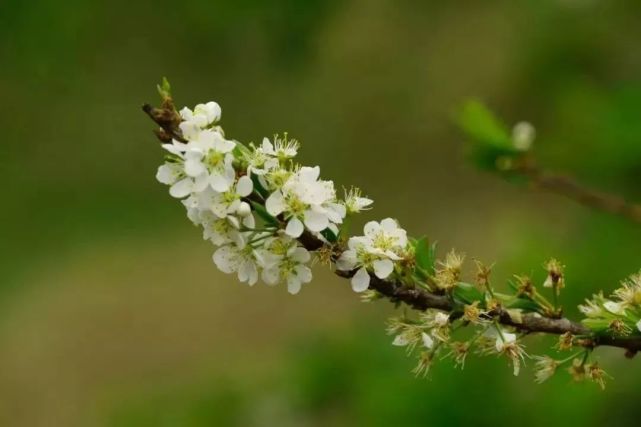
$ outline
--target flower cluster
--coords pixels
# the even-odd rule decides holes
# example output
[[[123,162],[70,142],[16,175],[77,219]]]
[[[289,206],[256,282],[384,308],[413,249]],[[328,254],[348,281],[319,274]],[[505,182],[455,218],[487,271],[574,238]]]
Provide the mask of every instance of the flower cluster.
[[[393,218],[366,222],[362,235],[347,237],[348,217],[370,208],[373,202],[356,188],[345,190],[342,198],[338,196],[333,181],[321,179],[320,168],[301,165],[295,161],[300,144],[286,135],[262,139],[260,144],[245,144],[228,138],[220,125],[221,107],[213,101],[176,112],[166,80],[159,89],[163,100],[163,111],[146,105],[145,110],[162,128],[158,133],[167,154],[156,175],[158,181],[169,186],[169,193],[183,204],[191,221],[202,229],[203,237],[214,245],[213,262],[224,273],[237,275],[239,281],[253,286],[260,279],[268,285],[285,284],[293,295],[312,280],[311,262],[314,257],[327,264],[335,263],[338,275],[351,278],[351,287],[369,302],[386,296],[396,303],[404,302],[421,313],[414,319],[405,316],[391,319],[388,332],[394,336],[393,345],[407,348],[408,354],[418,351],[416,375],[427,375],[434,360],[451,358],[457,366],[464,366],[468,353],[505,357],[516,376],[528,356],[521,341],[531,332],[561,333],[557,346],[559,352],[581,347],[579,352],[559,360],[546,356],[534,356],[537,382],[547,381],[563,364],[570,364],[568,371],[575,380],[588,379],[603,387],[607,375],[590,356],[600,335],[633,339],[641,336],[641,273],[630,277],[608,299],[599,293],[578,308],[585,315],[584,326],[563,319],[559,296],[566,283],[564,266],[553,258],[544,265],[547,275],[542,287],[551,289],[552,302],[538,292],[530,278],[518,275],[510,284],[513,292],[509,294],[495,292],[490,280],[491,268],[476,261],[477,272],[473,283],[465,282],[463,255],[451,250],[442,261],[436,260],[435,247],[425,237],[412,240]],[[512,138],[517,152],[527,152],[534,138],[534,129],[523,123],[515,127]]]
[[[393,218],[386,218],[380,222],[372,221],[367,223],[364,227],[364,235],[351,237],[348,242],[348,249],[343,252],[336,263],[338,270],[349,271],[357,270],[351,280],[353,291],[362,292],[369,288],[370,280],[370,272],[380,279],[387,279],[395,269],[395,262],[400,260],[407,255],[408,239],[405,230],[399,227],[398,223]]]
[[[299,148],[298,142],[287,137],[264,138],[259,146],[228,139],[220,126],[221,108],[216,102],[197,105],[194,109],[184,108],[179,113],[181,120],[179,127],[182,137],[162,146],[168,153],[164,164],[159,167],[156,177],[162,183],[170,186],[169,193],[174,197],[181,200],[191,221],[202,228],[204,238],[218,247],[213,256],[213,261],[220,270],[229,274],[236,273],[240,281],[253,285],[261,278],[268,286],[286,282],[289,293],[296,294],[303,284],[311,281],[313,275],[308,265],[313,255],[298,241],[305,232],[328,245],[337,243],[341,226],[346,216],[366,209],[373,203],[354,188],[347,191],[343,200],[338,199],[333,182],[320,179],[320,167],[299,166],[294,160]],[[398,254],[407,241],[404,231],[399,229],[392,220],[383,220],[385,234],[372,232],[372,242],[367,246],[381,252],[377,259],[386,260],[383,266],[377,263],[376,273],[383,277],[388,275],[394,267],[390,260],[399,259]],[[392,236],[396,236],[394,242],[386,242]]]
[[[622,282],[620,287],[615,290],[609,299],[600,294],[594,295],[591,300],[586,300],[585,304],[579,306],[579,310],[587,317],[582,322],[591,329],[598,333],[609,332],[619,336],[627,336],[634,333],[638,334],[641,333],[641,272],[629,277]]]

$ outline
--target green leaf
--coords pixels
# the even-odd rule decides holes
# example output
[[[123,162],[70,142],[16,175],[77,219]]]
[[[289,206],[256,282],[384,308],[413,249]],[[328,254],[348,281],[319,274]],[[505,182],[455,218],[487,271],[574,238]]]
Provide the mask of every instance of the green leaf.
[[[163,77],[161,84],[157,85],[157,88],[158,92],[162,99],[171,98],[171,86],[167,78]]]
[[[462,131],[469,137],[469,153],[477,166],[483,169],[497,170],[502,160],[517,156],[522,155],[513,145],[510,129],[499,119],[483,104],[477,100],[471,100],[466,103],[461,110],[457,118],[457,122]]]
[[[331,229],[327,228],[320,232],[328,241],[333,243],[337,241],[338,237]]]
[[[256,175],[252,174],[251,175],[250,177],[253,183],[254,189],[257,192],[264,198],[267,198],[269,194],[268,190],[263,187],[260,181]]]
[[[495,116],[484,104],[477,100],[470,100],[462,108],[458,118],[458,123],[462,130],[475,142],[493,147],[515,152],[509,131],[506,125]]]
[[[483,293],[479,290],[473,285],[468,283],[463,282],[459,282],[453,289],[452,294],[455,299],[465,304],[470,304],[475,301],[482,301],[483,297]]]
[[[539,312],[541,309],[540,305],[530,299],[524,298],[514,298],[504,302],[504,307],[511,309],[522,309],[528,312]]]
[[[270,214],[267,211],[263,205],[254,201],[250,201],[250,203],[255,211],[258,215],[260,217],[268,224],[279,225],[279,221],[274,217]]]
[[[414,242],[415,255],[416,265],[423,269],[427,271],[430,267],[429,256],[429,248],[428,239],[424,237]]]
[[[423,271],[430,275],[434,274],[435,255],[436,249],[436,244],[429,245],[429,240],[425,237],[424,237],[414,242],[415,256],[416,265]]]

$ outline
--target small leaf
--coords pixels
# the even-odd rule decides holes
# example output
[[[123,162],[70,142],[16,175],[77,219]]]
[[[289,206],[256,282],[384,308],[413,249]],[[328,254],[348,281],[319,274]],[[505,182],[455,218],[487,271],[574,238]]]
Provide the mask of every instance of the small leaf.
[[[452,294],[455,299],[465,304],[470,304],[476,301],[482,300],[483,294],[474,285],[467,283],[463,282],[459,282],[453,289]]]
[[[426,271],[429,271],[432,266],[430,262],[429,251],[429,246],[428,239],[425,237],[422,238],[414,242],[415,254],[416,265]]]
[[[477,165],[483,169],[505,172],[509,171],[511,159],[522,154],[513,145],[511,134],[506,125],[501,121],[483,104],[475,99],[465,104],[457,118],[457,122],[462,131],[467,135],[470,141],[469,148],[469,154]]]
[[[277,225],[279,224],[279,221],[274,217],[270,214],[267,211],[263,205],[254,201],[250,200],[250,203],[254,209],[257,214],[266,222],[270,224]]]
[[[496,148],[512,151],[516,151],[512,144],[510,133],[506,125],[502,122],[483,104],[477,100],[471,100],[464,105],[458,117],[458,123],[462,130],[475,142]]]
[[[337,241],[338,237],[331,229],[327,228],[320,232],[329,242],[333,243]]]
[[[251,179],[253,183],[254,187],[254,190],[260,194],[263,198],[267,198],[269,194],[268,190],[264,188],[257,176],[253,174],[251,174]]]
[[[161,84],[157,85],[157,88],[158,92],[162,99],[171,98],[171,86],[167,78],[163,77]]]
[[[540,312],[541,308],[539,304],[530,299],[524,298],[512,298],[505,302],[504,301],[504,306],[509,309],[521,309],[525,310],[529,312]]]

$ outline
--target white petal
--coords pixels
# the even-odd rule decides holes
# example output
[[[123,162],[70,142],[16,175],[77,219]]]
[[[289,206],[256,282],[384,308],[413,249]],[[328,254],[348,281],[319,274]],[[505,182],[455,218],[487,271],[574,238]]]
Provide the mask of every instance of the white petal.
[[[262,141],[262,145],[261,148],[264,153],[269,154],[274,154],[274,149],[272,144],[269,140],[268,138],[264,137]]]
[[[236,210],[236,214],[241,217],[246,217],[251,215],[251,207],[249,203],[242,201],[238,206]]]
[[[221,108],[218,103],[212,101],[210,102],[209,102],[204,105],[204,109],[209,123],[213,123],[219,121],[221,116]]]
[[[252,193],[253,187],[253,183],[250,177],[249,177],[245,175],[240,178],[239,179],[237,184],[236,185],[236,193],[242,197],[245,197]]]
[[[234,272],[238,268],[237,251],[230,246],[223,246],[216,251],[213,256],[213,260],[217,267],[223,272],[228,274]]]
[[[394,265],[392,261],[388,259],[381,260],[377,260],[373,262],[374,271],[377,277],[381,279],[385,279],[391,274],[394,269]]]
[[[279,215],[285,210],[286,206],[285,201],[281,192],[280,191],[276,191],[270,195],[267,199],[265,205],[266,209],[270,215],[275,216]]]
[[[255,264],[252,260],[247,260],[238,268],[238,275],[239,281],[243,282],[247,282],[250,286],[256,283],[258,275],[257,269]]]
[[[288,223],[285,230],[285,233],[290,236],[294,238],[298,238],[302,234],[304,230],[304,226],[303,224],[299,219],[295,218],[291,218]]]
[[[185,168],[185,173],[191,177],[195,177],[205,172],[206,168],[200,159],[187,159],[184,164]]]
[[[375,234],[380,231],[381,227],[379,223],[375,221],[370,221],[365,224],[364,229],[364,233],[367,237],[368,236]]]
[[[364,267],[359,269],[356,274],[352,277],[351,282],[352,287],[355,292],[362,292],[368,289],[370,280],[369,274]]]
[[[641,332],[641,320],[639,320],[636,324],[637,329]]]
[[[315,182],[318,178],[320,173],[320,169],[318,165],[314,167],[302,167],[299,172],[299,174],[301,181],[306,183]]]
[[[301,283],[307,283],[311,282],[312,278],[312,274],[311,269],[305,266],[301,265],[295,267],[295,271]]]
[[[296,247],[290,256],[292,260],[302,264],[306,263],[310,260],[311,256],[309,252],[305,248],[301,247]]]
[[[319,232],[325,229],[329,224],[327,214],[317,212],[310,210],[306,210],[304,217],[304,222],[308,229],[315,232]]]
[[[229,189],[231,185],[228,179],[224,176],[217,172],[215,172],[210,175],[209,180],[210,185],[215,191],[220,192],[225,192]]]
[[[434,341],[431,336],[426,333],[423,332],[421,338],[422,336],[422,341],[424,346],[428,349],[430,349],[433,347],[434,343]]]
[[[277,267],[273,267],[271,268],[267,268],[262,271],[262,275],[261,276],[264,282],[269,285],[276,285],[279,281],[280,277],[279,276],[279,271]]]
[[[398,334],[394,339],[392,343],[392,345],[397,346],[406,346],[409,342],[406,337],[402,334]]]
[[[175,183],[178,175],[178,171],[179,167],[175,164],[164,164],[159,167],[156,175],[156,179],[161,183],[165,184],[170,185]]]
[[[208,181],[208,175],[205,173],[202,174],[194,178],[194,183],[192,191],[197,192],[201,192],[205,190],[208,186],[209,182]]]
[[[393,231],[398,228],[398,224],[397,223],[394,219],[390,218],[386,218],[382,220],[380,224],[383,230],[387,232]]]
[[[614,314],[623,314],[625,311],[622,305],[613,301],[606,301],[603,305],[605,309]]]
[[[184,178],[171,186],[169,191],[170,195],[176,198],[182,198],[190,194],[193,187],[193,182],[191,178]]]
[[[336,262],[336,269],[343,271],[350,271],[355,268],[357,263],[356,252],[352,250],[345,250],[341,255]]]
[[[297,294],[300,291],[301,287],[301,281],[295,276],[290,276],[287,282],[288,292],[293,295]]]
[[[251,228],[255,228],[255,220],[254,216],[250,213],[250,214],[244,217],[242,221],[242,224],[246,227]]]
[[[234,148],[236,144],[232,141],[226,140],[221,137],[222,138],[217,138],[214,144],[214,149],[222,153],[227,153],[231,152]]]

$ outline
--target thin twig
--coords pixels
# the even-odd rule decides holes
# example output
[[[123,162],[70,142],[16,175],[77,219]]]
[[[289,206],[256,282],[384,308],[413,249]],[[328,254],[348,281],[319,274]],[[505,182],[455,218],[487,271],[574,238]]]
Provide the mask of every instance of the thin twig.
[[[628,202],[623,197],[605,192],[589,188],[579,183],[573,178],[569,176],[547,172],[540,169],[532,160],[515,168],[514,172],[522,175],[527,178],[532,187],[560,195],[573,200],[587,207],[617,215],[624,217],[634,222],[641,223],[641,205]]]

